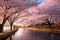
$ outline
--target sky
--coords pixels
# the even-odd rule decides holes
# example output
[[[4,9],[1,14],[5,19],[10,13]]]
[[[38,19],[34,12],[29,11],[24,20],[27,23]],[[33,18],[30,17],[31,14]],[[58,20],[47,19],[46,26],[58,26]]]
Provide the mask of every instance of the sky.
[[[46,0],[38,0],[38,2],[42,2],[41,3],[45,1]]]

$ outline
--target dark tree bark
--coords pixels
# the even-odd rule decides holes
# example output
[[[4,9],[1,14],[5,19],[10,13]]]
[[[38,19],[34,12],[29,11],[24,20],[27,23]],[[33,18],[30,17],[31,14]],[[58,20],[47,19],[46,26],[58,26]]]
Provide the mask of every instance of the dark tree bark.
[[[12,28],[15,29],[15,26]]]
[[[5,16],[1,25],[0,23],[0,32],[3,32],[3,27],[8,18],[9,17],[5,18]]]
[[[11,22],[10,25],[10,30],[12,30],[13,22]]]
[[[12,30],[12,27],[14,22],[19,15],[20,13],[14,18],[13,18],[12,22],[11,20],[7,20],[11,22],[9,22],[10,24],[10,30]]]
[[[3,20],[3,22],[4,23],[0,24],[0,32],[3,32],[3,27],[6,21],[7,20]]]
[[[3,32],[3,26],[4,25],[0,24],[0,32]]]

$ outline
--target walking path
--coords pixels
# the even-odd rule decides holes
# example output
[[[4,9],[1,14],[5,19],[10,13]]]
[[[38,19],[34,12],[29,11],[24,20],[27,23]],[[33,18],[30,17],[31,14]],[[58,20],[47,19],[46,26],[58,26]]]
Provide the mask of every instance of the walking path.
[[[11,35],[15,33],[18,29],[13,29],[15,30],[6,30],[2,32],[4,33],[0,33],[0,40],[3,39],[7,38]]]

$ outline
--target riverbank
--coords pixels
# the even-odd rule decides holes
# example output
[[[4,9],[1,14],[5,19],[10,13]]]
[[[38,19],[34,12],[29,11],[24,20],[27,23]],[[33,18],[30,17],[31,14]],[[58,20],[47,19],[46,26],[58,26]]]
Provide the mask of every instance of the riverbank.
[[[6,30],[2,32],[4,33],[0,33],[0,39],[2,40],[7,38],[16,32],[18,29],[13,29],[15,30]]]
[[[56,33],[60,33],[60,28],[48,28],[42,27],[44,28],[40,27],[41,28],[33,27],[28,27],[25,29],[36,31],[48,32]]]

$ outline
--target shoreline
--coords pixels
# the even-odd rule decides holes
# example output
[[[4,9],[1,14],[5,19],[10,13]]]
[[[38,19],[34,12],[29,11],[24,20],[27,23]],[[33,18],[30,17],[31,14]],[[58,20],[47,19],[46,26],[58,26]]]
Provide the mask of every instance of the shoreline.
[[[54,28],[39,28],[31,27],[27,27],[29,28],[25,28],[29,30],[36,31],[47,32],[56,33],[60,33],[60,29]]]

